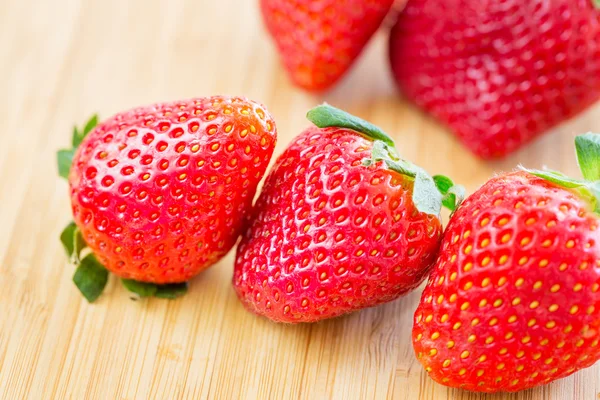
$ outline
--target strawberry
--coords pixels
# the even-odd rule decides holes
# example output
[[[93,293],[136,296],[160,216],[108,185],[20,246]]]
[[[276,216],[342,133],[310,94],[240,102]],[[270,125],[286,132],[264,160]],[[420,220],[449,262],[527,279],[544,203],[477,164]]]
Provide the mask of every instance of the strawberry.
[[[248,310],[278,322],[314,322],[392,300],[416,287],[424,279],[436,257],[442,231],[439,214],[442,203],[451,209],[460,201],[461,191],[448,178],[441,176],[431,177],[419,167],[399,158],[392,139],[378,128],[331,106],[323,105],[309,112],[308,117],[315,125],[298,136],[276,162],[255,205],[254,216],[238,248],[233,283],[238,296]]]
[[[491,158],[505,156],[543,132],[579,113],[600,98],[600,13],[598,0],[485,0],[409,0],[390,35],[390,58],[395,79],[405,95],[450,127],[464,144],[480,157]]]
[[[273,120],[262,105],[244,98],[216,96],[138,108],[117,115],[95,127],[96,119],[92,119],[82,131],[74,130],[73,145],[77,150],[59,151],[59,169],[63,177],[68,177],[74,222],[63,232],[62,239],[68,254],[80,264],[74,279],[87,299],[93,302],[103,290],[109,271],[121,277],[127,288],[143,296],[172,297],[184,291],[185,282],[223,257],[235,243],[241,231],[243,222],[251,207],[256,188],[266,169],[276,143],[276,129]],[[93,255],[80,260],[79,255],[86,243]]]
[[[452,217],[444,235],[439,256],[415,314],[413,334],[413,345],[418,358],[434,380],[445,385],[476,391],[489,392],[523,390],[567,376],[578,370],[589,366],[600,359],[600,226],[600,135],[586,134],[575,139],[584,180],[571,179],[557,172],[528,170],[518,171],[493,178],[465,201]]]
[[[330,88],[345,74],[378,28],[393,4],[394,0],[261,0],[261,8],[264,21],[268,30],[275,41],[281,57],[290,77],[295,84],[307,90],[318,91]]]

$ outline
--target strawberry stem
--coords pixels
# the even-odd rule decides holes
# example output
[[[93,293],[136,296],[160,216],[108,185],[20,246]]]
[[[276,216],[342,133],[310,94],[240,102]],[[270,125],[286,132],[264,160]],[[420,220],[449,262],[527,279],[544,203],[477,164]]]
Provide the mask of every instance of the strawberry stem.
[[[439,218],[442,205],[454,212],[464,197],[464,188],[455,185],[449,178],[442,176],[431,177],[424,169],[406,160],[401,159],[396,149],[393,139],[378,127],[368,122],[327,104],[323,104],[309,111],[306,117],[319,128],[336,127],[351,129],[374,140],[370,159],[365,159],[363,163],[366,167],[383,160],[387,168],[413,179],[414,183],[412,199],[418,211],[433,215]]]

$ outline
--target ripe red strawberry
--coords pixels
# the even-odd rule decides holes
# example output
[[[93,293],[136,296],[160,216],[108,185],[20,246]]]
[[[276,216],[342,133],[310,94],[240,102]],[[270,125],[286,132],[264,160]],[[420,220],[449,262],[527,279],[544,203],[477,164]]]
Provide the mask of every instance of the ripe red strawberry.
[[[580,369],[590,366],[600,358],[600,222],[598,197],[600,193],[600,135],[587,134],[576,139],[584,181],[575,180],[553,171],[520,171],[493,178],[465,201],[452,217],[444,235],[439,256],[416,312],[413,333],[413,344],[418,358],[435,381],[449,386],[484,392],[523,390],[567,376]]]
[[[466,146],[482,158],[503,157],[543,132],[580,112],[600,98],[600,12],[597,0],[485,0],[410,0],[391,33],[390,46],[390,58],[395,78],[405,95],[449,126]]]
[[[395,0],[261,0],[261,7],[264,21],[277,46],[284,64],[293,82],[304,89],[317,91],[329,88],[341,78],[350,67],[382,22]]]
[[[139,283],[168,284],[185,282],[220,259],[235,243],[240,233],[244,219],[251,207],[256,188],[267,167],[276,142],[276,130],[274,122],[263,106],[245,98],[216,96],[138,108],[117,115],[92,129],[93,122],[81,133],[75,132],[73,146],[78,147],[70,167],[69,151],[63,151],[58,160],[65,160],[61,173],[68,176],[75,226],[71,225],[63,236],[68,252],[78,257],[79,250],[74,251],[73,238],[77,238],[77,230],[105,268],[124,279],[128,288],[142,294],[155,294],[159,287]],[[101,274],[96,261],[89,271],[75,278],[80,288],[88,283],[96,285],[92,297],[99,295],[103,286],[97,279],[84,279]],[[100,280],[106,282],[106,271]]]
[[[240,299],[250,311],[279,322],[313,322],[389,301],[416,287],[425,277],[436,256],[442,232],[439,214],[442,203],[452,209],[461,193],[448,178],[440,176],[432,178],[419,167],[398,158],[392,139],[376,127],[325,104],[309,112],[308,118],[318,126],[309,128],[300,135],[280,157],[267,179],[263,190],[255,206],[254,217],[238,248],[233,284]]]

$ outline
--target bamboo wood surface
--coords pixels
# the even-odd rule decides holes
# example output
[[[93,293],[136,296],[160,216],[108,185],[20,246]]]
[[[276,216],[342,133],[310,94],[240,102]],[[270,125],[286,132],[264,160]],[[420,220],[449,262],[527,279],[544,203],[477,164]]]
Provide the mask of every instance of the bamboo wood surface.
[[[68,144],[72,127],[97,110],[104,118],[135,105],[215,94],[241,94],[265,103],[277,120],[279,135],[277,154],[308,124],[304,116],[308,109],[325,100],[378,124],[396,138],[400,152],[433,173],[449,174],[471,191],[497,171],[510,170],[520,163],[533,167],[547,165],[575,175],[576,171],[571,142],[575,134],[590,130],[600,131],[600,105],[557,128],[522,151],[501,162],[483,163],[464,150],[445,129],[403,100],[395,91],[388,69],[385,32],[379,33],[350,75],[334,90],[322,96],[307,95],[291,86],[278,63],[273,46],[262,28],[256,0],[0,0],[0,259],[0,399],[172,399],[185,398],[246,399],[380,399],[417,400],[450,399],[515,399],[600,400],[600,364],[544,387],[516,394],[488,396],[448,389],[431,381],[415,358],[409,341],[412,315],[420,295],[420,290],[392,303],[319,324],[294,326],[277,325],[245,312],[231,288],[233,254],[193,280],[188,295],[176,301],[157,300],[133,301],[113,277],[101,299],[93,305],[87,304],[71,282],[73,267],[67,263],[57,236],[70,217],[66,183],[56,176],[55,150]]]

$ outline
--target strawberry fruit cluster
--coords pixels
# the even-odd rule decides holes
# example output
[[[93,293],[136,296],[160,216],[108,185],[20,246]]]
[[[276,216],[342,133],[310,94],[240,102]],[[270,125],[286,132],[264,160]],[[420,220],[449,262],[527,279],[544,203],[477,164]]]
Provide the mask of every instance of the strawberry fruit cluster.
[[[429,278],[415,315],[412,340],[417,357],[434,380],[449,386],[484,392],[517,391],[554,381],[600,360],[600,135],[590,133],[576,138],[576,148],[583,179],[574,179],[555,171],[522,169],[493,178],[463,202],[464,189],[446,176],[430,174],[399,155],[392,138],[376,126],[324,103],[306,114],[313,125],[300,134],[277,159],[255,204],[252,200],[274,150],[277,135],[275,123],[264,106],[245,98],[215,96],[133,109],[99,123],[95,116],[81,130],[75,129],[71,149],[58,152],[59,173],[68,180],[74,221],[61,233],[61,240],[76,269],[73,281],[90,303],[96,300],[109,280],[109,272],[119,277],[126,289],[140,297],[176,298],[187,292],[187,281],[222,258],[238,242],[232,285],[247,310],[277,322],[295,323],[319,321],[394,300]],[[445,231],[439,213],[444,205],[453,212]]]

